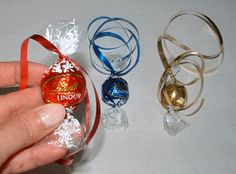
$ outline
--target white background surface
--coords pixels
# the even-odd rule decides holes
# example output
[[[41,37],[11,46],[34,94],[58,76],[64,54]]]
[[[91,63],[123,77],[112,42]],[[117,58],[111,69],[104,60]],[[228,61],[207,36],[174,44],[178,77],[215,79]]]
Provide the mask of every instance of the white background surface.
[[[75,165],[72,173],[85,174],[189,174],[236,174],[236,113],[235,108],[236,98],[235,59],[236,31],[235,17],[236,1],[232,0],[196,0],[119,0],[114,1],[104,0],[95,1],[89,0],[50,0],[24,0],[20,1],[14,0],[0,1],[0,61],[19,60],[19,51],[22,41],[31,34],[38,33],[46,24],[60,20],[75,18],[80,21],[83,30],[91,20],[101,15],[126,18],[133,22],[139,28],[142,52],[140,64],[132,72],[124,77],[129,83],[131,95],[128,103],[123,107],[127,112],[130,126],[127,130],[111,131],[100,129],[85,155],[88,158]],[[163,110],[157,101],[156,92],[156,87],[163,69],[156,48],[156,37],[160,35],[171,16],[175,13],[185,9],[190,9],[200,11],[212,18],[221,30],[225,44],[225,59],[219,70],[213,75],[206,78],[204,94],[206,101],[200,112],[188,120],[191,124],[190,128],[186,129],[175,137],[171,137],[163,130],[162,119]],[[91,74],[98,89],[107,77],[93,70],[89,60],[87,39],[80,47],[79,61]],[[32,42],[30,49],[30,56],[32,61],[49,64],[55,60],[47,60],[48,53]],[[66,173],[63,166],[53,164],[27,173],[32,174],[48,173],[62,174]],[[103,111],[106,105],[102,104]]]

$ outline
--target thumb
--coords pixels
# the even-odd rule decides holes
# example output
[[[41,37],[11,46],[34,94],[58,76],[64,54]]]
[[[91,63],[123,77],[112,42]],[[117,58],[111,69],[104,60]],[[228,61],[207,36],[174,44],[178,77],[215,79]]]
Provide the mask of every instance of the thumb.
[[[65,109],[62,105],[56,104],[46,104],[42,106],[12,117],[0,127],[0,166],[12,155],[20,150],[33,144],[41,139],[53,131],[63,120],[65,116]]]

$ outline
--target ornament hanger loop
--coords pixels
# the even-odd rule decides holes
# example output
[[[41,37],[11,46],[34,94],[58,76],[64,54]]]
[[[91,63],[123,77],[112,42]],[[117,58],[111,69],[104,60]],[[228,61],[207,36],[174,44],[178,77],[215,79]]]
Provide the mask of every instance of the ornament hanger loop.
[[[204,68],[204,73],[209,73],[213,72],[222,64],[224,56],[224,49],[223,38],[216,24],[207,16],[200,12],[188,10],[184,10],[177,13],[171,18],[165,28],[162,36],[160,37],[166,37],[171,38],[167,40],[170,41],[174,43],[177,46],[181,48],[186,51],[188,50],[192,50],[198,52],[198,54],[200,54],[203,59],[208,60],[219,59],[218,62],[218,64],[210,68]],[[190,48],[184,44],[177,40],[172,36],[168,34],[169,29],[170,29],[172,24],[174,23],[176,19],[179,19],[184,16],[192,16],[197,18],[204,22],[209,28],[210,28],[211,32],[216,39],[217,40],[218,48],[217,52],[213,54],[204,54],[198,51],[199,50],[194,50],[191,48]],[[171,52],[170,48],[167,45],[166,41],[164,40],[163,44],[166,50],[170,55],[171,56],[175,57]],[[194,71],[193,70],[186,66],[184,67],[190,71]]]
[[[125,19],[113,17],[113,18],[102,16],[97,18],[96,18],[90,22],[87,29],[89,41],[90,42],[89,49],[91,61],[94,67],[100,72],[104,74],[122,76],[130,72],[137,64],[139,60],[140,55],[139,34],[137,29],[135,25],[129,21]]]

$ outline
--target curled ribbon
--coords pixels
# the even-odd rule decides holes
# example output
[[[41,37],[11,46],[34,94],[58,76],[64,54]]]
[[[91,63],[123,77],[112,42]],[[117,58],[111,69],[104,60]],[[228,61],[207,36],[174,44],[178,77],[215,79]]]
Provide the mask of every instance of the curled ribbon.
[[[27,62],[28,56],[28,44],[30,39],[34,40],[40,44],[45,48],[48,50],[53,52],[59,55],[59,59],[64,59],[69,60],[82,70],[83,73],[87,75],[87,76],[90,80],[92,84],[95,96],[96,102],[96,110],[95,119],[92,128],[90,132],[88,131],[86,133],[85,144],[88,145],[91,140],[94,136],[97,130],[100,120],[100,104],[98,94],[94,85],[90,77],[83,67],[68,57],[62,54],[52,43],[42,36],[40,35],[35,34],[28,38],[23,41],[21,48],[21,71],[20,90],[24,89],[28,87],[28,60]],[[86,92],[85,100],[86,116],[86,130],[90,130],[89,129],[90,125],[89,126],[90,118],[90,103],[88,93]],[[73,155],[79,151],[76,151],[72,153],[68,152],[69,155],[66,156],[66,159],[62,159],[57,162],[60,163],[64,165],[69,165],[72,163],[73,159]]]
[[[221,34],[218,28],[214,22],[210,18],[203,14],[198,12],[192,11],[181,11],[172,17],[164,30],[164,33],[158,37],[157,46],[160,58],[165,69],[163,73],[159,82],[158,89],[158,98],[163,107],[168,111],[164,118],[164,124],[167,128],[167,132],[171,135],[176,135],[176,133],[186,127],[187,123],[182,120],[177,114],[179,112],[185,111],[189,109],[195,105],[195,109],[189,113],[185,113],[184,116],[189,116],[193,115],[199,111],[202,106],[204,102],[204,98],[202,98],[202,95],[204,83],[204,73],[209,73],[214,71],[222,64],[223,60],[224,50],[223,39]],[[217,53],[210,55],[206,55],[199,52],[193,49],[179,41],[173,36],[167,33],[169,27],[175,19],[184,15],[191,15],[196,17],[200,19],[206,23],[212,30],[214,34],[217,39],[218,47],[219,48]],[[184,83],[180,81],[177,77],[178,71],[176,73],[172,70],[177,67],[182,68],[190,72],[196,76],[190,82]],[[188,87],[196,84],[200,79],[200,87],[198,92],[194,100],[190,103],[187,102],[188,95],[186,87]],[[170,42],[179,48],[183,50],[183,52],[176,56],[172,56],[170,48],[167,47],[166,41]],[[206,60],[211,60],[219,58],[219,63],[215,66],[211,68],[205,68]],[[165,50],[167,51],[171,57],[176,57],[171,61],[167,59]],[[190,59],[190,57],[196,57],[200,60],[197,61]]]
[[[93,21],[92,20],[88,26],[87,30],[90,35],[89,36],[90,45],[89,46],[89,50],[92,64],[98,71],[104,74],[109,74],[113,75],[122,76],[128,73],[136,66],[139,61],[140,55],[140,46],[138,38],[139,38],[139,34],[137,29],[135,25],[129,21],[125,19],[119,18],[112,18],[104,16],[100,16],[102,17],[95,18]],[[103,51],[114,51],[120,48],[125,46],[128,50],[128,54],[125,54],[123,57],[119,58],[121,62],[122,61],[126,61],[128,62],[126,66],[124,69],[116,71],[114,68],[107,57],[104,53]],[[102,46],[97,43],[98,40],[104,38],[111,38],[121,42],[122,44],[118,46],[110,47],[106,46]],[[97,64],[93,55],[92,56],[92,51],[94,52],[96,56],[105,66],[99,65]],[[122,35],[112,30],[119,28],[118,27],[122,28],[123,32],[124,30],[125,35]],[[95,22],[99,22],[102,21],[102,23],[98,26],[94,32],[92,32],[92,27],[97,23]],[[115,21],[116,26],[107,27],[106,25],[110,23],[114,23]],[[120,23],[122,22],[129,25],[126,27]],[[132,56],[136,50],[136,52],[137,52],[135,57],[133,58]],[[132,42],[134,42],[133,46]]]
[[[171,18],[164,30],[164,34],[166,34],[168,30],[168,29],[174,20],[182,16],[191,15],[196,17],[202,20],[203,21],[212,29],[213,33],[217,40],[219,48],[217,53],[210,55],[206,55],[199,52],[198,52],[204,60],[212,60],[218,58],[220,59],[219,64],[214,67],[209,69],[205,68],[203,68],[203,72],[206,73],[210,73],[214,71],[222,64],[224,56],[224,49],[223,38],[217,26],[209,17],[204,14],[203,13],[189,10],[185,10],[177,13]],[[186,51],[189,50],[193,50],[184,44],[178,41],[173,37],[170,40],[173,42],[175,42],[177,46],[178,46],[184,50]],[[170,53],[165,41],[164,40],[164,45],[168,52]]]

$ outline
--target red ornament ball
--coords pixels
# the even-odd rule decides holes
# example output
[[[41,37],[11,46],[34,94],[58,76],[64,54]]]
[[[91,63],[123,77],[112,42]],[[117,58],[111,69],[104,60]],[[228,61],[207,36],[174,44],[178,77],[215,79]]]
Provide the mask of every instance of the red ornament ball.
[[[86,80],[85,78],[78,67],[71,61],[67,58],[62,58],[64,59],[60,59],[51,66],[44,74],[42,78],[41,85],[42,94],[43,98],[46,103],[58,103],[63,105],[66,107],[75,107],[85,98],[86,92]]]

